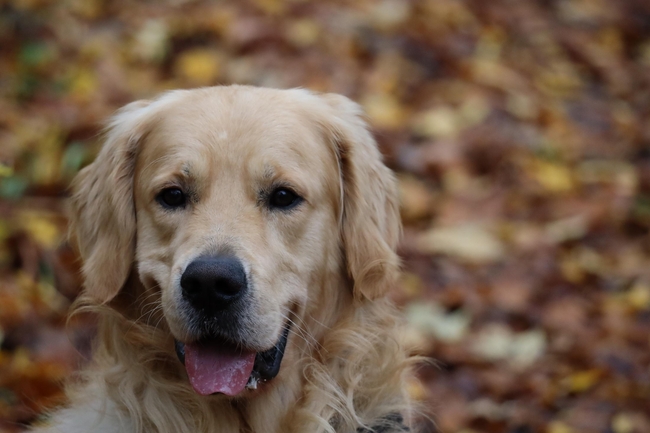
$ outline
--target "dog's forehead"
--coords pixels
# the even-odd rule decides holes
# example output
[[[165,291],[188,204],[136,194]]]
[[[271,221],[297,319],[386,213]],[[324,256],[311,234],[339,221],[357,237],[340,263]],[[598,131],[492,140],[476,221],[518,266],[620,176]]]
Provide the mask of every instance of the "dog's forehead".
[[[223,95],[201,94],[196,98],[192,94],[163,109],[149,134],[142,153],[145,164],[152,169],[193,170],[196,175],[217,170],[238,170],[266,175],[270,172],[319,173],[330,177],[328,166],[336,167],[336,157],[334,147],[328,142],[317,120],[317,107],[311,107],[309,101],[283,94],[258,95],[243,91],[238,94]]]

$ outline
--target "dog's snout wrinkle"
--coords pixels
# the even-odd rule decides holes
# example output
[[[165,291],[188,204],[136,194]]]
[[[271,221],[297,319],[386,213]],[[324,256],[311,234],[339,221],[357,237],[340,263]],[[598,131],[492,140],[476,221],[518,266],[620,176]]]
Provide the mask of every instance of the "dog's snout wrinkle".
[[[195,308],[206,312],[223,310],[229,307],[243,296],[247,290],[247,280],[244,268],[240,260],[231,256],[210,256],[198,258],[191,262],[182,274],[180,283],[182,290],[183,297]]]

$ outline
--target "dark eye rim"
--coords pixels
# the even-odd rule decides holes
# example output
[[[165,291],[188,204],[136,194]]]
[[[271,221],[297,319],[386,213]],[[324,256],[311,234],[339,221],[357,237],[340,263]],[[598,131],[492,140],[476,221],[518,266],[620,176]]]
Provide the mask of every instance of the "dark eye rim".
[[[168,187],[161,190],[156,196],[156,201],[164,208],[170,210],[174,210],[183,208],[186,206],[188,199],[187,195],[182,188],[178,187]],[[169,204],[165,199],[165,193],[171,191],[175,190],[180,191],[181,193],[181,200],[177,203]]]
[[[268,195],[267,202],[268,206],[271,210],[288,211],[294,209],[304,201],[304,198],[297,193],[294,189],[285,185],[280,185],[271,189]],[[290,193],[293,197],[292,201],[286,205],[278,205],[273,203],[274,198],[275,194],[280,191],[286,191]]]

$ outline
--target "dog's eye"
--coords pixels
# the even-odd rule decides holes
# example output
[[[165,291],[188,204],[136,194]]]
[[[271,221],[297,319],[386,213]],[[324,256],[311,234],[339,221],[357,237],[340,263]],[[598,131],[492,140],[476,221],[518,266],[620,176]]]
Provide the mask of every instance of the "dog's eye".
[[[163,190],[158,194],[157,199],[164,207],[170,208],[174,208],[183,207],[186,203],[186,197],[182,190],[178,188],[173,187],[171,188],[167,188]]]
[[[291,190],[285,187],[281,187],[276,189],[272,192],[270,196],[269,201],[270,206],[274,208],[287,209],[291,208],[295,206],[303,199]]]

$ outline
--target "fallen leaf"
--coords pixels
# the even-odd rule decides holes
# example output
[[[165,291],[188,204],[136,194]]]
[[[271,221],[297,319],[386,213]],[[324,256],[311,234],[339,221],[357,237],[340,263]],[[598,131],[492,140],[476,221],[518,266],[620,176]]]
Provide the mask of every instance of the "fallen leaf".
[[[175,70],[176,74],[185,79],[194,85],[207,85],[215,83],[221,71],[221,57],[219,53],[213,49],[203,48],[196,48],[184,52],[178,57],[175,63]]]
[[[467,224],[458,226],[435,228],[424,233],[418,238],[417,247],[421,252],[431,254],[435,253],[447,255],[471,262],[482,263],[496,261],[501,259],[505,256],[506,250],[502,243],[487,227],[477,224]]]
[[[625,413],[620,413],[615,415],[612,419],[612,430],[616,433],[633,433],[635,429],[634,423],[630,416]]]
[[[32,212],[24,212],[21,216],[18,222],[22,227],[25,230],[38,242],[47,247],[52,248],[58,245],[62,235],[60,230],[50,217]]]
[[[428,187],[422,181],[410,176],[401,176],[398,178],[399,184],[400,202],[401,206],[400,208],[402,216],[405,220],[415,220],[424,218],[430,216],[432,211],[432,204],[433,196]]]
[[[372,93],[362,98],[361,102],[373,125],[378,128],[393,129],[400,128],[404,123],[407,117],[406,110],[398,100],[392,95],[384,93]]]
[[[534,179],[546,190],[553,193],[564,193],[572,191],[575,185],[571,170],[565,165],[537,160],[530,165],[530,172]]]
[[[370,13],[370,20],[376,27],[382,30],[389,30],[394,28],[403,23],[410,15],[412,6],[408,2],[404,2],[399,0],[381,0],[375,4]]]
[[[320,27],[314,20],[306,19],[300,19],[291,23],[286,30],[286,36],[294,45],[301,47],[307,47],[314,44],[319,38],[321,31]]]
[[[414,133],[421,136],[440,139],[447,138],[453,138],[459,133],[461,128],[459,115],[455,111],[448,107],[440,107],[421,113],[414,118],[412,128]]]
[[[569,427],[568,425],[561,421],[553,421],[549,423],[549,424],[546,431],[548,433],[574,433],[574,430]]]
[[[642,280],[638,280],[629,290],[626,295],[627,302],[630,306],[636,310],[643,310],[650,309],[650,284],[649,284]]]
[[[483,328],[476,337],[472,347],[473,352],[482,359],[490,361],[495,361],[505,359],[510,355],[511,347],[514,338],[514,334],[508,327],[501,325],[490,325]]]
[[[409,324],[425,334],[433,336],[441,341],[448,342],[455,342],[459,341],[466,335],[471,319],[467,313],[461,310],[457,310],[450,313],[445,312],[441,306],[435,303],[412,303],[407,306],[405,313]]]
[[[561,243],[566,241],[580,239],[587,233],[588,229],[587,219],[583,214],[561,219],[547,224],[545,228],[545,235],[547,240],[552,243]]]
[[[509,327],[499,324],[487,325],[479,332],[474,341],[472,347],[473,352],[480,358],[490,361],[497,361],[502,360],[506,361],[514,367],[520,369],[528,367],[536,361],[544,354],[546,347],[546,335],[541,329],[535,329],[519,333],[513,332]]]
[[[167,25],[163,20],[155,19],[148,19],[141,27],[134,37],[134,42],[132,48],[133,55],[140,60],[151,62],[159,62],[163,60],[167,54],[168,48],[169,30]]]
[[[581,393],[587,391],[597,384],[603,373],[598,369],[592,369],[590,370],[575,372],[562,380],[562,386],[568,391],[576,393]]]

